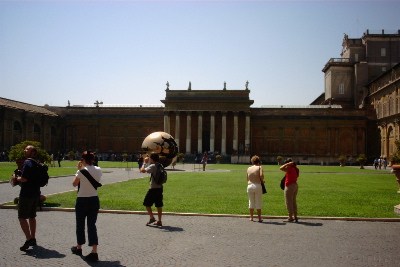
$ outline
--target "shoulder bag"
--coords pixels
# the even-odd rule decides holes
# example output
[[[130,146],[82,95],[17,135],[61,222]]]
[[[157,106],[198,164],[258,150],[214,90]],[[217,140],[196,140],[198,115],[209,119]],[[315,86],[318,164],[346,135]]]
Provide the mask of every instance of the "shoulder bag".
[[[80,171],[88,180],[97,191],[97,188],[102,186],[102,184],[95,180],[91,175],[86,169],[81,169]],[[80,188],[80,183],[78,186],[78,192]]]
[[[262,193],[265,194],[267,193],[266,186],[265,188],[265,184],[261,179],[261,165],[259,168],[259,175],[262,189]]]

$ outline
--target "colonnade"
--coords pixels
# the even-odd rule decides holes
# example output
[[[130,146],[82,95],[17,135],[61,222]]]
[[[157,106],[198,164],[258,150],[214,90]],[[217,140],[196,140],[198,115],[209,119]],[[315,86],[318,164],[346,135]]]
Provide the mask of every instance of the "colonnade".
[[[175,128],[176,129],[171,129],[171,120],[173,116],[172,112],[164,112],[164,131],[170,134],[173,130],[174,138],[179,148],[180,146],[181,119],[182,120],[186,119],[185,152],[188,154],[192,153],[191,149],[192,147],[192,131],[197,131],[197,152],[203,152],[203,141],[210,145],[209,146],[208,151],[213,152],[220,151],[222,155],[226,155],[228,151],[239,151],[239,143],[244,143],[245,147],[250,145],[250,112],[245,112],[245,121],[244,125],[239,125],[239,112],[233,112],[233,125],[232,129],[227,129],[227,116],[228,112],[220,112],[221,118],[221,133],[216,134],[216,112],[209,112],[199,111],[194,112],[190,111],[180,112],[179,111],[175,113]],[[227,149],[227,134],[232,135],[232,149]],[[205,129],[209,129],[209,140],[203,140],[203,128]],[[239,127],[244,127],[244,140],[239,140],[239,130],[243,129]],[[203,117],[209,115],[209,125],[204,125]],[[197,116],[197,129],[193,128],[192,119],[196,119]],[[216,148],[216,136],[221,137],[218,141],[221,145],[221,147]]]

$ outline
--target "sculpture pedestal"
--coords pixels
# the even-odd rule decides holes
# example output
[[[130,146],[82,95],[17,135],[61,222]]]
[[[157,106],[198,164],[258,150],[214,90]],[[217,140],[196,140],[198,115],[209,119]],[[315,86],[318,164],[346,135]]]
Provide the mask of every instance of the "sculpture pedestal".
[[[399,215],[400,215],[400,204],[399,204],[395,206],[394,207],[394,212]]]

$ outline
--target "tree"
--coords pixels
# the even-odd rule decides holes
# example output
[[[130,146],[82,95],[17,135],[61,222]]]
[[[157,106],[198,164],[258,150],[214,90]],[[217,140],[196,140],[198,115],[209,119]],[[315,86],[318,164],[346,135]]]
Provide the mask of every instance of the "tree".
[[[24,152],[24,148],[25,150],[26,146],[30,145],[34,146],[37,150],[37,159],[41,162],[47,163],[51,164],[51,158],[49,154],[43,149],[41,147],[41,143],[36,141],[31,141],[27,140],[22,142],[11,147],[8,156],[11,161],[15,161],[23,159],[25,157]]]
[[[365,155],[366,154],[360,154],[357,159],[357,161],[360,165],[360,169],[364,169],[364,166],[367,161],[367,159]]]
[[[344,167],[347,160],[347,157],[343,155],[340,155],[338,159],[339,162],[341,167]]]

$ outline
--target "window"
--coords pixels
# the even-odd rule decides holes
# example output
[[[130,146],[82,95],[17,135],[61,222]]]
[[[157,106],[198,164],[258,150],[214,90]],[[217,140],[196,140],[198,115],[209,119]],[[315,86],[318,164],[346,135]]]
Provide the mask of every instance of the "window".
[[[386,72],[386,67],[382,67],[382,72]]]
[[[339,94],[344,94],[344,84],[342,83],[340,84],[339,85]]]
[[[359,55],[357,54],[355,54],[354,57],[355,62],[358,62],[359,60]]]
[[[22,132],[22,128],[19,122],[15,121],[14,123],[13,130],[18,132],[21,133]]]
[[[41,130],[39,125],[38,124],[34,124],[34,133],[36,133],[40,134]]]
[[[386,56],[386,48],[381,48],[381,56],[384,57]]]

